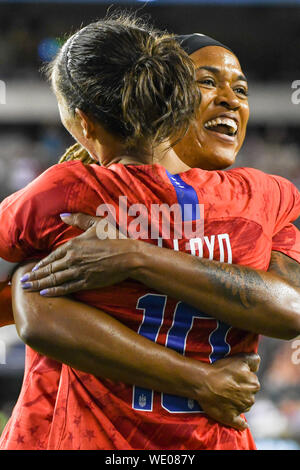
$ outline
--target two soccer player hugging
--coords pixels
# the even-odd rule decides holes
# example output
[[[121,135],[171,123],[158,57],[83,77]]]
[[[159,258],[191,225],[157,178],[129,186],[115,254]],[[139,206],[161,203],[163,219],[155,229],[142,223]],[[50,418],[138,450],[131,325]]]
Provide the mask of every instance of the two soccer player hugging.
[[[259,334],[285,339],[295,338],[300,331],[299,232],[292,223],[300,214],[300,194],[288,180],[248,168],[221,171],[233,163],[244,140],[249,113],[247,83],[236,55],[221,43],[200,34],[171,37],[132,17],[121,14],[88,25],[69,38],[49,68],[52,86],[57,99],[62,123],[78,143],[68,151],[61,164],[53,166],[25,188],[3,201],[0,207],[0,250],[2,275],[1,324],[15,323],[21,339],[27,344],[25,374],[20,396],[1,438],[1,449],[256,449],[243,413],[252,407],[259,384],[255,374],[259,364],[257,352]],[[142,202],[149,210],[153,204],[204,206],[204,234],[193,257],[187,249],[189,239],[181,238],[174,249],[175,223],[171,219],[171,238],[158,241],[126,238],[101,240],[97,235],[97,207],[102,204],[113,205],[119,222],[118,200],[126,195],[129,207]],[[193,225],[197,217],[196,209],[186,213],[182,216]],[[27,263],[15,270],[10,288],[8,271],[23,262]],[[33,272],[31,267],[46,256]]]

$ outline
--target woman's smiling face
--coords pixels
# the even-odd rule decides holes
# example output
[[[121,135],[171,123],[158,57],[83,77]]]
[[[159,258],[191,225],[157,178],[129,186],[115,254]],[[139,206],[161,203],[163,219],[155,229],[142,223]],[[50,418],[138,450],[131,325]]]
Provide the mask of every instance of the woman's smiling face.
[[[244,142],[249,113],[247,80],[243,74],[238,60],[235,55],[225,48],[218,46],[207,46],[190,55],[195,65],[197,78],[202,94],[202,99],[196,123],[192,125],[186,135],[174,148],[179,157],[189,166],[210,170],[223,169],[233,164],[237,154]]]

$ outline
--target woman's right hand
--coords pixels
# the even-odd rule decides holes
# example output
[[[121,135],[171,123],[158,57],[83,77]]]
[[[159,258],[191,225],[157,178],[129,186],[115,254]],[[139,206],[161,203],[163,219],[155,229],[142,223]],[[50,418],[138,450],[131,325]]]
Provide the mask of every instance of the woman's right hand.
[[[212,364],[207,364],[206,373],[206,378],[203,380],[203,370],[201,374],[201,380],[195,390],[196,399],[200,404],[204,411],[208,416],[221,423],[242,431],[248,428],[245,418],[239,415],[250,410],[255,401],[255,395],[260,389],[260,385],[255,372],[257,372],[260,364],[260,357],[256,354],[242,354],[219,360]],[[194,377],[197,381],[197,373]]]

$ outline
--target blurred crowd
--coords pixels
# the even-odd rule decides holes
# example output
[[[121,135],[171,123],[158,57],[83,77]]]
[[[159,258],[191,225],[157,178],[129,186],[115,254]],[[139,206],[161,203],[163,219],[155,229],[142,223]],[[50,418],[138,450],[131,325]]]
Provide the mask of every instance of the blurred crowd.
[[[0,133],[1,148],[0,167],[0,200],[12,193],[22,188],[50,166],[55,164],[64,152],[66,147],[74,143],[61,126],[28,126],[18,127],[2,126]]]
[[[258,448],[263,449],[300,449],[300,340],[288,341],[281,341],[269,338],[262,337],[260,342],[259,353],[261,357],[261,365],[259,375],[261,386],[261,390],[257,396],[256,404],[247,415],[251,430],[255,438]]]
[[[0,162],[0,200],[24,186],[50,166],[55,164],[68,146],[74,142],[61,125],[42,126],[36,125],[28,125],[26,126],[2,126],[0,130],[1,151]],[[297,128],[273,126],[266,127],[250,127],[247,134],[245,143],[238,157],[234,166],[245,166],[257,168],[267,173],[278,174],[290,180],[300,189],[300,136]]]
[[[223,7],[189,5],[187,9],[184,0],[181,5],[171,5],[160,6],[145,2],[140,5],[140,14],[150,14],[156,26],[177,34],[185,34],[193,32],[200,32],[215,37],[223,43],[229,45],[239,58],[243,68],[249,79],[259,81],[289,81],[298,78],[299,62],[295,59],[299,52],[298,38],[299,34],[300,8],[285,7],[265,8],[261,5],[253,8],[231,6]],[[88,3],[83,6],[78,2],[71,5],[60,0],[56,0],[55,4],[47,4],[47,2],[37,2],[36,8],[22,3],[15,6],[15,1],[0,6],[0,75],[3,80],[9,77],[28,78],[38,78],[42,60],[47,60],[43,50],[45,39],[63,40],[81,24],[86,24],[105,15],[109,4]],[[116,9],[119,1],[111,2]],[[132,7],[132,2],[128,1],[127,9]]]

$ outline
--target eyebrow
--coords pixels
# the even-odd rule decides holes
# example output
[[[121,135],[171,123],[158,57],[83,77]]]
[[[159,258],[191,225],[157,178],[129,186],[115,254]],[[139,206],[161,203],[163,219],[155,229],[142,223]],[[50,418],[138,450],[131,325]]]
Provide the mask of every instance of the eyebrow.
[[[196,69],[196,71],[200,70],[204,70],[203,69],[211,72],[215,74],[219,74],[220,73],[220,69],[216,67],[210,66],[201,66]],[[242,81],[248,82],[246,78],[243,74],[239,74],[237,77],[237,80]]]

